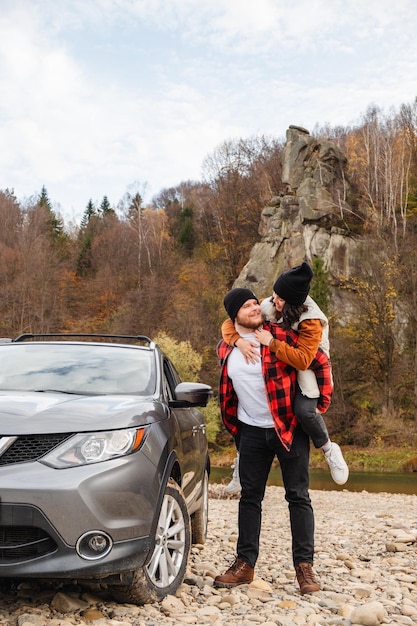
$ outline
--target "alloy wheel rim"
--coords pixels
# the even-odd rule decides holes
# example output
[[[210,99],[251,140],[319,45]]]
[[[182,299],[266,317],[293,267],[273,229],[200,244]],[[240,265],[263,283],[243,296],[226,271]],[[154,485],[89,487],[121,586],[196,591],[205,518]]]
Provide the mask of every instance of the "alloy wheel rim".
[[[186,532],[184,519],[180,505],[175,498],[167,494],[164,497],[159,518],[155,535],[155,548],[151,559],[147,566],[147,572],[154,585],[161,588],[168,587],[176,578],[181,568],[185,553],[185,548]]]

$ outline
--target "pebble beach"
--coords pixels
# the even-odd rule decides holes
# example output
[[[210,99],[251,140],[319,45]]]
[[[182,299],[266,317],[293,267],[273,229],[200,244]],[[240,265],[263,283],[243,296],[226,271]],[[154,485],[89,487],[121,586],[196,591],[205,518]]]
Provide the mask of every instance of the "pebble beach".
[[[413,626],[417,625],[417,495],[339,491],[310,491],[316,523],[315,569],[322,591],[301,597],[295,578],[291,560],[291,541],[287,508],[282,487],[267,487],[264,503],[260,554],[253,583],[230,589],[213,588],[214,577],[225,570],[234,559],[237,534],[238,497],[225,497],[223,485],[210,485],[209,533],[205,545],[193,546],[185,580],[176,596],[168,596],[162,602],[141,606],[118,604],[100,588],[43,585],[33,580],[0,589],[0,626],[133,626],[184,626],[189,625],[234,626],[302,626],[306,625],[375,626],[386,624]]]

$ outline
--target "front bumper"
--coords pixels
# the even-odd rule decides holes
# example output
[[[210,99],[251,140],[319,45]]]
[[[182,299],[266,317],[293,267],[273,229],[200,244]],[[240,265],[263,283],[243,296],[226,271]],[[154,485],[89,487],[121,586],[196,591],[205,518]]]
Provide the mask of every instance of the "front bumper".
[[[79,556],[74,547],[66,544],[39,510],[29,505],[15,505],[4,503],[0,504],[0,577],[29,577],[65,579],[102,579],[107,576],[137,569],[144,564],[153,544],[149,536],[114,543],[109,553],[101,559],[87,560]]]

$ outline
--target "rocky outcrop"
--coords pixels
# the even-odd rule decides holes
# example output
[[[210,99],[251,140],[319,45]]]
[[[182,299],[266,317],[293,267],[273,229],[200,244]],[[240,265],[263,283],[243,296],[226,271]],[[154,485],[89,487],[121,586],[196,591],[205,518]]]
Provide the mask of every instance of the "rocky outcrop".
[[[360,237],[353,237],[351,226],[354,220],[354,211],[347,201],[351,193],[346,174],[347,159],[333,141],[317,141],[306,129],[296,126],[290,126],[286,133],[286,142],[283,154],[283,169],[282,180],[287,189],[282,196],[272,198],[270,205],[263,209],[259,227],[260,240],[253,248],[248,262],[235,282],[235,286],[250,286],[260,298],[271,293],[273,282],[281,272],[306,260],[311,264],[314,258],[322,258],[324,270],[328,273],[336,301],[340,296],[337,289],[341,276],[346,277],[355,274],[355,265]]]

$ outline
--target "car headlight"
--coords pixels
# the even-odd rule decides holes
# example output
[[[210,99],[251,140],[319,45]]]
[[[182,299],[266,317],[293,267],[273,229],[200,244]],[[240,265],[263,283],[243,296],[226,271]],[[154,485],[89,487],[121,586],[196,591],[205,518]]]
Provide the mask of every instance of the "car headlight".
[[[124,456],[136,451],[142,446],[146,432],[146,428],[132,428],[124,430],[78,434],[71,437],[42,458],[39,461],[51,467],[59,469],[83,465],[100,462]]]

